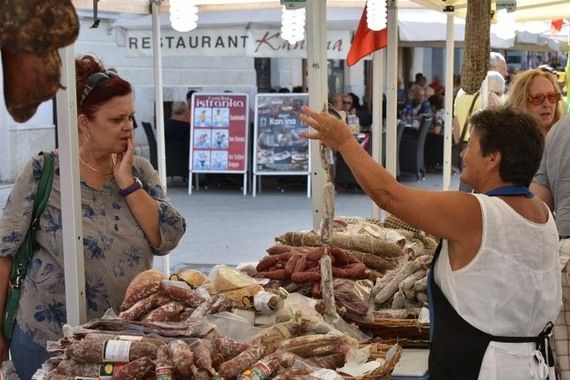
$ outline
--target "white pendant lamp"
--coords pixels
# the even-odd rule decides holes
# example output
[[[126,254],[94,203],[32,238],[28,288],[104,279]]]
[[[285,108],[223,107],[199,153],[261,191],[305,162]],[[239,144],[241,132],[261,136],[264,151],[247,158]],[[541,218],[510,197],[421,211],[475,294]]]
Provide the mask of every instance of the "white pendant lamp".
[[[386,0],[367,0],[367,24],[368,28],[374,31],[379,31],[386,28],[387,24],[387,5]]]
[[[197,27],[198,15],[197,16],[198,9],[195,3],[195,0],[170,0],[170,19],[171,25],[173,29],[179,32],[189,32]]]
[[[294,44],[304,39],[305,17],[306,19],[305,9],[304,7],[296,9],[288,9],[284,4],[282,7],[282,19],[281,38],[289,42],[289,44]]]

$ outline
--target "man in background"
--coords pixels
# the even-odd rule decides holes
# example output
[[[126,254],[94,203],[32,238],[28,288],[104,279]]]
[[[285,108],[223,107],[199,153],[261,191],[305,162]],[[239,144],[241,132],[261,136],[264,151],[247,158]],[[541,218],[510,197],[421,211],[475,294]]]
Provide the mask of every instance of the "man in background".
[[[189,144],[190,134],[190,124],[187,120],[189,119],[189,112],[187,103],[183,101],[177,101],[172,103],[172,111],[171,118],[165,123],[165,142],[166,144],[179,141],[184,141]]]

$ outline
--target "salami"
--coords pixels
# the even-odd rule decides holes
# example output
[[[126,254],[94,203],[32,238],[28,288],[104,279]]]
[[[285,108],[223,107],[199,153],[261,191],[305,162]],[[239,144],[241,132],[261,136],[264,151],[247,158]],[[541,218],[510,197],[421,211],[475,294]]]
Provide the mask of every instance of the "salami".
[[[215,371],[212,366],[211,350],[205,343],[201,342],[191,347],[193,351],[194,357],[194,363],[197,368],[207,370],[210,374],[214,375]]]
[[[188,345],[184,341],[180,340],[175,340],[170,342],[168,346],[171,354],[172,360],[176,369],[180,375],[189,377],[193,375],[192,367],[194,362],[194,356],[192,351]]]
[[[219,374],[223,377],[227,379],[233,378],[237,376],[245,370],[249,368],[254,364],[264,355],[265,349],[262,345],[253,345],[235,357],[221,364],[219,368]]]
[[[146,322],[169,321],[177,320],[178,315],[184,310],[184,306],[179,302],[170,302],[155,309],[146,315],[142,320]]]
[[[141,299],[128,309],[124,311],[119,314],[119,318],[127,320],[137,320],[152,310],[167,303],[172,300],[158,293],[156,293],[145,299]]]
[[[213,343],[215,350],[219,352],[223,356],[224,360],[230,359],[236,356],[250,346],[247,343],[239,342],[227,337],[218,336],[213,339]]]
[[[132,361],[146,356],[152,359],[156,359],[157,346],[151,343],[135,341],[131,342],[114,340],[81,340],[71,344],[66,350],[66,355],[70,358],[79,363],[86,363],[119,362]],[[109,357],[111,350],[115,356],[115,352],[120,351],[129,357],[122,357],[115,359]],[[116,348],[120,346],[120,350]]]
[[[150,357],[145,356],[130,362],[124,366],[120,368],[113,374],[112,379],[115,380],[122,380],[143,379],[151,374],[155,370],[155,366],[153,361]]]
[[[172,299],[172,300],[180,302],[190,307],[197,307],[205,301],[205,299],[199,295],[186,284],[181,282],[174,281],[164,280],[161,284],[160,292],[164,295]]]
[[[138,287],[131,292],[128,297],[125,297],[125,299],[120,307],[120,311],[124,311],[128,309],[132,306],[139,301],[152,295],[153,294],[158,292],[160,288],[160,281],[155,281]]]

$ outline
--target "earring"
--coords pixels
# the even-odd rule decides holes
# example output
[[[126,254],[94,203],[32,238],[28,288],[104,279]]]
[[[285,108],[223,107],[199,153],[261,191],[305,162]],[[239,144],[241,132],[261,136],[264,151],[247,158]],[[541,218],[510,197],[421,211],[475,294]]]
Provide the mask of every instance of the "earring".
[[[91,138],[91,135],[90,134],[86,134],[84,138],[84,141],[86,144],[90,142]]]

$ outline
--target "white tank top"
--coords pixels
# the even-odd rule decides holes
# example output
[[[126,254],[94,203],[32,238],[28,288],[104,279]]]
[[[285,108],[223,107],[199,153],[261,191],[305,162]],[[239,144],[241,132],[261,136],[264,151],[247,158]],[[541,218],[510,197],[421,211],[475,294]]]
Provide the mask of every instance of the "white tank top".
[[[546,322],[555,320],[561,306],[561,291],[558,235],[553,216],[549,213],[549,220],[543,224],[531,222],[519,214],[500,198],[487,196],[483,194],[474,194],[479,201],[482,212],[482,241],[479,251],[468,265],[456,271],[452,271],[449,260],[447,241],[443,242],[442,250],[436,265],[436,279],[442,291],[455,309],[464,319],[475,327],[491,335],[508,336],[535,336],[542,331]]]
[[[561,288],[558,235],[553,216],[549,213],[549,220],[543,224],[531,222],[519,214],[500,198],[479,194],[473,194],[479,201],[482,212],[482,241],[479,251],[468,265],[456,271],[451,271],[447,240],[443,241],[441,253],[435,267],[436,281],[452,306],[467,322],[482,331],[492,335],[530,337],[539,335],[548,321],[555,321],[561,306]],[[491,342],[484,358],[479,379],[535,379],[537,370],[533,354],[535,347],[533,343],[518,344]]]

